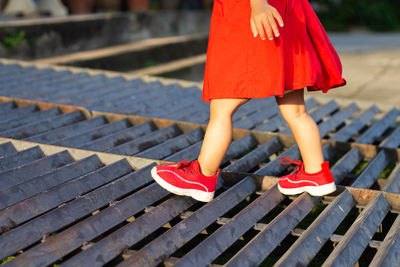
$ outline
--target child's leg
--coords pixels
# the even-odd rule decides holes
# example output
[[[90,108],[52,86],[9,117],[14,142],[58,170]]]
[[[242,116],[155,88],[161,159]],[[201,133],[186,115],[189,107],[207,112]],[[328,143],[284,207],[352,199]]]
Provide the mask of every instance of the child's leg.
[[[202,175],[211,176],[215,174],[220,165],[222,160],[228,149],[232,138],[232,117],[236,110],[243,104],[249,100],[248,98],[243,98],[239,99],[212,99],[210,105],[210,119],[206,131],[201,150],[198,159]]]
[[[315,173],[321,170],[321,165],[324,161],[323,156],[321,140],[319,130],[316,124],[308,114],[305,109],[304,96],[304,89],[300,90],[296,90],[287,94],[281,98],[277,96],[276,99],[282,115],[288,124],[298,145],[304,164],[305,171],[309,173]]]

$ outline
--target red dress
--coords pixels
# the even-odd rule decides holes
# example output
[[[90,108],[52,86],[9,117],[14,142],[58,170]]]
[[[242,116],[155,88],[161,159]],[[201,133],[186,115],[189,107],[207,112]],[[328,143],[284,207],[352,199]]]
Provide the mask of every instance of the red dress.
[[[325,94],[330,88],[342,86],[347,83],[342,77],[342,66],[339,58],[318,18],[307,0],[269,0],[268,3],[276,8],[284,21],[284,27],[279,27],[280,36],[271,41],[266,37],[265,41],[258,36],[254,38],[250,25],[251,8],[249,0],[215,0],[212,12],[203,85],[202,100],[208,102],[214,98],[262,98],[274,95],[283,96],[284,91],[306,88],[310,91],[322,90]]]

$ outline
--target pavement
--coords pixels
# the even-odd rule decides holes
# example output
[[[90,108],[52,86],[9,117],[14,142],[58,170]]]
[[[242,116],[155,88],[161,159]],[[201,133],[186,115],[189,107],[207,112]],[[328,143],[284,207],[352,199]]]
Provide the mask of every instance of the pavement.
[[[330,33],[329,37],[339,54],[343,67],[343,76],[347,81],[347,85],[343,87],[332,89],[327,94],[315,93],[309,93],[309,96],[320,98],[334,98],[338,100],[349,101],[365,102],[367,106],[372,103],[377,104],[382,110],[388,110],[394,106],[400,108],[400,33],[366,33],[342,34]]]

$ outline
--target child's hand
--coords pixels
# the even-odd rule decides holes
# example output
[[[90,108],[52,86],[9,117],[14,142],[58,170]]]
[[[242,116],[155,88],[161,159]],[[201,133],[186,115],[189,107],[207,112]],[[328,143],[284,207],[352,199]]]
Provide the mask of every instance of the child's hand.
[[[279,36],[279,31],[275,20],[277,20],[280,26],[283,27],[283,21],[280,15],[276,9],[272,6],[268,4],[267,0],[250,0],[251,8],[251,15],[250,22],[252,31],[255,38],[259,34],[262,40],[265,40],[265,36],[263,26],[270,40],[273,40],[274,36],[273,33],[275,34],[275,38]]]

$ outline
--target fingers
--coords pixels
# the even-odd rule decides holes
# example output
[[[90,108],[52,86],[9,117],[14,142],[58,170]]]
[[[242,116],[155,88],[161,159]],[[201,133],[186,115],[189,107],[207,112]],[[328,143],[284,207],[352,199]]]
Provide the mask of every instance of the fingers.
[[[275,9],[273,12],[274,19],[275,18],[278,22],[281,27],[285,26],[284,25],[283,20],[278,11]]]
[[[257,36],[258,32],[255,24],[253,18],[250,18],[251,30],[255,38]]]
[[[277,25],[273,16],[269,16],[268,19],[269,23],[271,28],[274,33],[275,37],[279,37],[279,31]],[[270,40],[272,40],[271,38]]]
[[[269,18],[264,17],[260,20],[262,20],[262,23],[269,39],[269,40],[273,40],[274,36],[273,38],[273,34],[272,32]]]
[[[273,7],[268,5],[268,7],[266,11],[259,13],[250,19],[251,29],[255,38],[259,34],[261,39],[264,40],[267,34],[269,40],[273,40],[274,36],[279,37],[280,35],[277,23],[282,27],[284,26],[283,20],[278,11]]]
[[[259,34],[261,39],[264,40],[265,40],[265,34],[263,28],[262,21],[260,20],[256,20],[255,22],[257,30]]]

